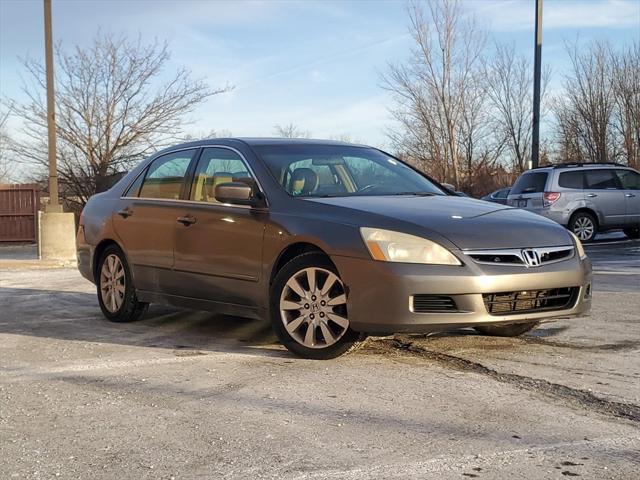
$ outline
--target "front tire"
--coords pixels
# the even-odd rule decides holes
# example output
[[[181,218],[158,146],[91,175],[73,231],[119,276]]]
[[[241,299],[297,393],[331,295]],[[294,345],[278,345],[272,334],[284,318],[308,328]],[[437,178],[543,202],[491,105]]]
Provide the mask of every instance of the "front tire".
[[[635,227],[623,229],[623,232],[628,238],[632,239],[636,239],[640,238],[640,225]]]
[[[103,314],[108,320],[115,322],[131,322],[137,320],[146,312],[149,304],[138,301],[133,283],[133,279],[125,256],[121,249],[115,245],[109,245],[101,255],[96,278],[98,301]]]
[[[503,337],[514,337],[519,336],[531,330],[537,326],[538,322],[530,322],[528,323],[521,323],[506,325],[486,325],[474,327],[476,331],[484,335]]]
[[[325,255],[314,252],[299,255],[288,262],[276,275],[271,288],[270,297],[270,315],[273,329],[285,347],[293,353],[303,358],[324,360],[335,358],[357,348],[364,335],[354,331],[350,327],[348,318],[346,290],[334,265]]]
[[[582,211],[573,215],[569,223],[569,229],[579,238],[581,242],[587,243],[594,240],[598,230],[596,218],[588,212]]]

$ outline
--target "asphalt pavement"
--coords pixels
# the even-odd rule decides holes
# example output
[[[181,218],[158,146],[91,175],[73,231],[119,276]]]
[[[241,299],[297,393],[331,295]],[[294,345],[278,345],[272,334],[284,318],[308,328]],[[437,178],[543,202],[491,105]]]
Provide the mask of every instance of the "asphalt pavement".
[[[73,269],[37,269],[13,263],[0,266],[0,478],[165,479],[227,478],[312,479],[453,479],[536,478],[636,479],[640,470],[640,242],[622,241],[614,236],[587,247],[595,272],[592,316],[551,322],[520,338],[490,338],[468,330],[428,336],[408,335],[370,339],[358,352],[329,362],[295,359],[276,342],[267,323],[154,306],[142,320],[128,325],[106,322],[98,310],[94,287]]]

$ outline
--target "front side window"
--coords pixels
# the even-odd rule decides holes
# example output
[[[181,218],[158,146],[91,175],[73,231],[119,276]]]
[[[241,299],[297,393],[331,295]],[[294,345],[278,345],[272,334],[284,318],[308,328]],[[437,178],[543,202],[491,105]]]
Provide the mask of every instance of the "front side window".
[[[197,165],[191,190],[190,197],[191,200],[211,203],[219,203],[215,198],[215,189],[217,185],[225,183],[236,182],[242,182],[254,186],[255,182],[243,160],[235,151],[223,148],[215,147],[211,147],[203,150]]]
[[[585,188],[590,189],[618,189],[618,184],[617,179],[613,170],[609,169],[593,169],[585,171]]]
[[[544,192],[548,174],[545,172],[533,172],[529,173],[525,173],[520,176],[510,191],[510,195],[519,194],[523,194]]]
[[[571,171],[569,172],[564,172],[560,173],[558,183],[562,188],[580,189],[584,189],[584,178],[583,171]]]
[[[634,171],[630,170],[616,170],[616,174],[621,182],[623,189],[630,190],[640,190],[640,174]]]
[[[446,195],[443,191],[427,178],[403,163],[375,149],[363,147],[328,145],[270,145],[254,147],[287,194],[298,197],[320,197],[382,195]]]
[[[149,167],[145,176],[138,195],[143,198],[148,198],[171,199],[176,200],[180,198],[181,190],[187,170],[195,150],[185,150],[164,155],[155,159]]]

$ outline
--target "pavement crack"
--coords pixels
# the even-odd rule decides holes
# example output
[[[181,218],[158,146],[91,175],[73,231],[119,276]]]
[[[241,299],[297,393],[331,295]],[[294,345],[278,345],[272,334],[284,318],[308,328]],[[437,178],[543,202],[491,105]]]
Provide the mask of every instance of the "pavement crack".
[[[489,377],[499,382],[509,384],[521,389],[543,394],[549,397],[565,401],[579,406],[584,409],[601,414],[640,423],[640,406],[633,404],[612,401],[601,398],[590,392],[555,383],[549,381],[511,373],[503,373],[476,362],[452,355],[423,348],[410,342],[403,342],[399,338],[380,340],[395,349],[406,352],[419,357],[428,359],[448,368],[453,368],[460,371],[471,372]]]

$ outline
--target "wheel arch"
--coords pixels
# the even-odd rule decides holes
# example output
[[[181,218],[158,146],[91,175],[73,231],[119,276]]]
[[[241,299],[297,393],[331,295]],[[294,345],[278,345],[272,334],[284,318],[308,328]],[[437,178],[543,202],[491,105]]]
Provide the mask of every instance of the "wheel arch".
[[[577,209],[571,214],[571,216],[569,222],[569,226],[577,214],[582,213],[587,213],[594,217],[594,218],[596,222],[596,230],[599,230],[600,226],[602,223],[600,218],[598,214],[594,209],[587,207],[581,207]]]
[[[270,273],[269,286],[273,283],[276,275],[285,264],[295,257],[304,253],[310,253],[315,252],[324,256],[335,266],[328,253],[317,245],[306,241],[304,242],[296,242],[287,246],[281,251],[273,265]]]
[[[92,272],[94,280],[98,283],[98,277],[97,279],[99,265],[99,261],[103,253],[109,246],[114,245],[118,247],[122,251],[126,258],[126,253],[124,253],[124,250],[118,242],[112,239],[103,239],[95,247],[92,259]]]

